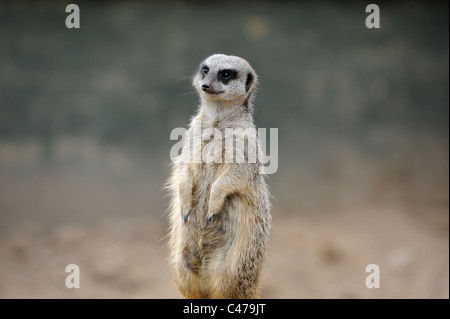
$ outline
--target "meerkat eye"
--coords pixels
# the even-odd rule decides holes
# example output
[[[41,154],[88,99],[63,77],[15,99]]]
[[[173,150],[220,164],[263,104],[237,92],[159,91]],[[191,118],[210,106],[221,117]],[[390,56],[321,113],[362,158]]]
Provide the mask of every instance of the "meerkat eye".
[[[232,74],[233,73],[225,71],[223,74],[224,79],[229,80],[231,78]]]
[[[232,70],[223,70],[218,73],[218,79],[222,81],[225,85],[226,84],[231,80],[235,78],[236,78],[237,72],[238,71]]]
[[[203,76],[206,76],[208,74],[209,70],[209,68],[205,66],[204,65],[201,69],[201,72]]]

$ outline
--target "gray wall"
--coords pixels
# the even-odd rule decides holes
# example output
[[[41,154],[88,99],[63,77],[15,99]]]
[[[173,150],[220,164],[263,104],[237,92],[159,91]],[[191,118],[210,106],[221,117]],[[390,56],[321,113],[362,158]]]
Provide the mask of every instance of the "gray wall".
[[[448,3],[393,2],[381,3],[381,29],[366,29],[365,4],[359,2],[331,3],[252,2],[247,4],[206,2],[147,3],[143,2],[113,3],[78,1],[81,9],[81,30],[68,30],[65,26],[65,2],[16,2],[0,3],[0,188],[0,212],[3,226],[9,227],[31,219],[48,223],[75,220],[90,221],[103,216],[152,216],[160,219],[167,203],[162,186],[169,172],[170,130],[185,126],[199,103],[189,79],[199,62],[208,55],[219,52],[242,56],[252,64],[260,76],[260,85],[256,99],[255,120],[259,127],[279,129],[279,171],[268,179],[275,199],[274,210],[280,213],[305,213],[338,209],[369,203],[398,203],[408,205],[436,205],[448,209],[449,28]]]

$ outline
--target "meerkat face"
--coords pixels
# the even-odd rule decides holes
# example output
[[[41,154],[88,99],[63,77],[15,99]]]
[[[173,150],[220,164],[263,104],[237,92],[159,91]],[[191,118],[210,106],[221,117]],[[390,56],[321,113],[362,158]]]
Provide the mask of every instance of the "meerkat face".
[[[255,88],[257,81],[256,73],[247,61],[239,57],[220,54],[216,54],[209,57],[201,63],[199,68],[193,79],[193,84],[202,98],[219,101],[236,102],[241,103],[247,99]]]

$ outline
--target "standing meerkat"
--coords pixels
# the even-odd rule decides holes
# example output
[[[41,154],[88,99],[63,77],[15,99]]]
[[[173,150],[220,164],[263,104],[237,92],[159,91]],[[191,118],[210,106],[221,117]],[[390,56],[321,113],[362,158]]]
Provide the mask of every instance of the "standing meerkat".
[[[239,57],[220,54],[215,54],[203,61],[193,79],[193,84],[199,93],[201,102],[198,113],[194,116],[184,137],[182,152],[174,162],[172,174],[168,182],[168,188],[171,196],[169,245],[170,251],[170,260],[175,281],[181,293],[188,298],[259,298],[259,277],[271,228],[270,197],[260,161],[260,149],[256,134],[247,133],[256,131],[252,117],[254,93],[258,78],[254,70],[247,61]],[[231,128],[236,140],[231,139],[231,145],[226,141]],[[240,162],[234,158],[234,153],[242,154]],[[214,162],[210,161],[210,154],[214,154]],[[255,149],[257,155],[255,160],[252,156]]]

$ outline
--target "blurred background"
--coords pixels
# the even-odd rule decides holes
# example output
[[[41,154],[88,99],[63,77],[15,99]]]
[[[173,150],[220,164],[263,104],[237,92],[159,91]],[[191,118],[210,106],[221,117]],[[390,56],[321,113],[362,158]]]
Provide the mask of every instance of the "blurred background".
[[[268,178],[273,199],[273,228],[270,245],[262,275],[263,298],[449,298],[449,2],[377,2],[381,12],[381,29],[366,29],[366,2],[247,2],[221,1],[97,2],[80,0],[81,29],[66,29],[66,5],[73,1],[0,1],[0,298],[180,298],[168,270],[166,240],[168,199],[163,188],[170,169],[169,149],[176,143],[168,138],[172,129],[186,126],[197,108],[198,98],[189,80],[199,63],[213,52],[237,55],[249,60],[261,78],[253,116],[258,127],[279,129],[278,171]],[[74,263],[81,267],[81,289],[66,289],[66,265]],[[365,285],[367,264],[378,264],[381,272],[381,288],[368,290]]]

